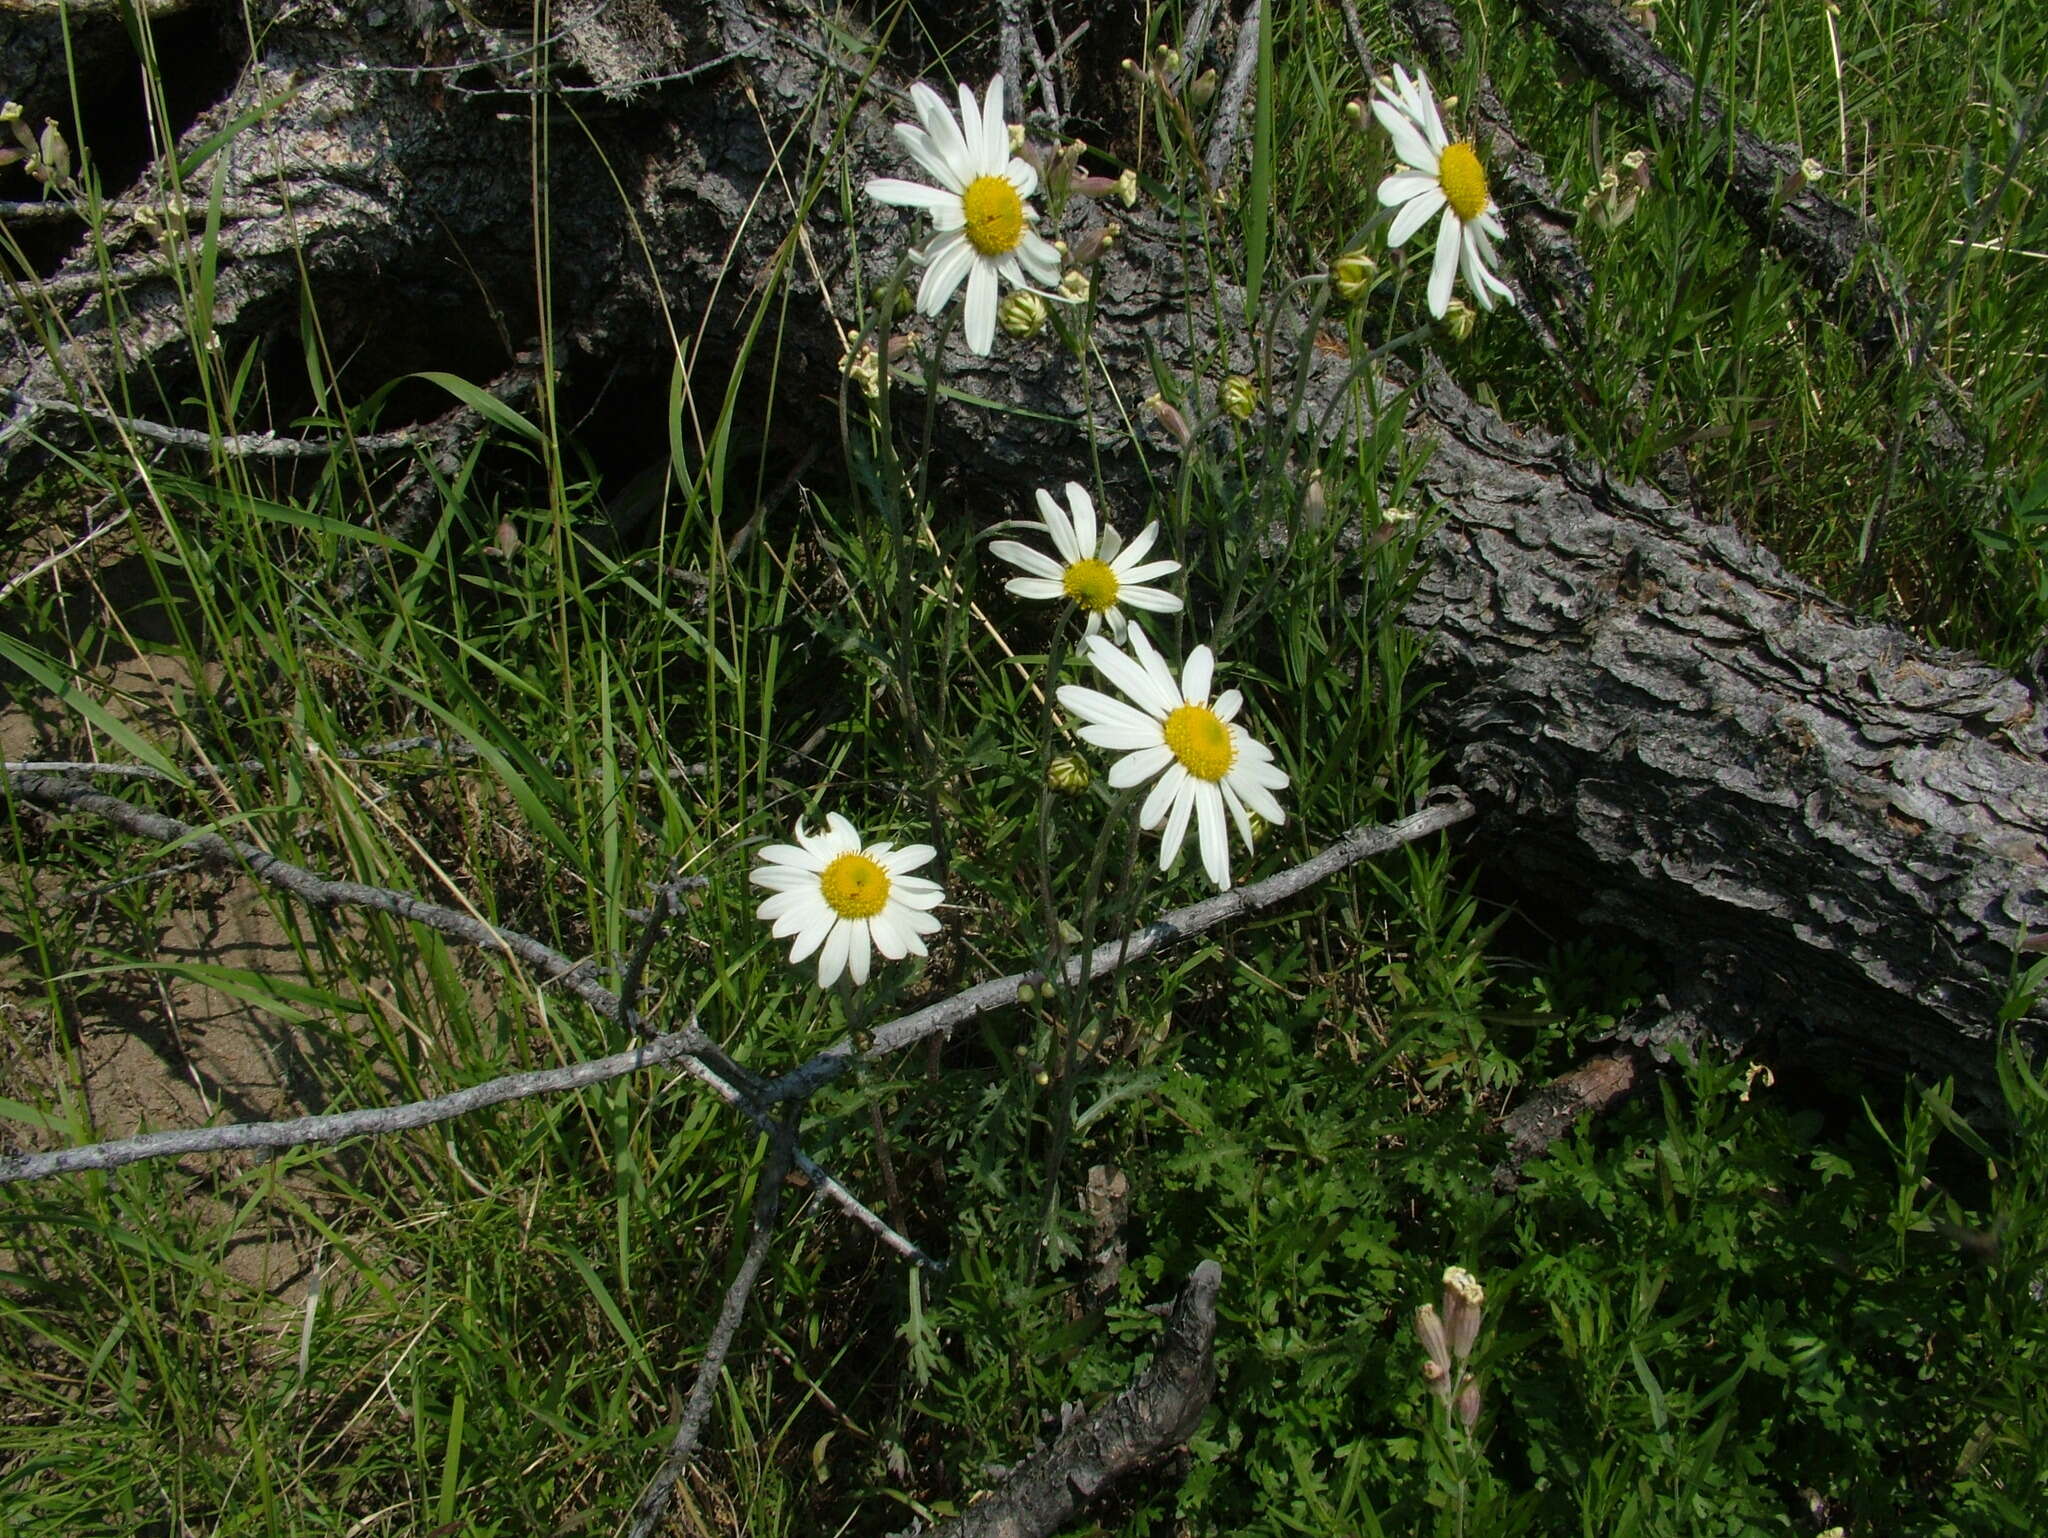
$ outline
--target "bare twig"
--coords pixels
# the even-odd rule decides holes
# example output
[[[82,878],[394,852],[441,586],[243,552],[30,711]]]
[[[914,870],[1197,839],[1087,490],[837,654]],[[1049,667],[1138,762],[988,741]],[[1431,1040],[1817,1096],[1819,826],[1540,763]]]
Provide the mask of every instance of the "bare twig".
[[[1584,1117],[1606,1111],[1630,1096],[1653,1072],[1656,1058],[1648,1047],[1630,1045],[1592,1058],[1535,1090],[1497,1125],[1509,1138],[1508,1154],[1492,1173],[1496,1190],[1511,1191],[1518,1183],[1523,1165],[1544,1152]]]
[[[1100,977],[1141,960],[1168,943],[1191,937],[1226,921],[1274,905],[1351,866],[1416,841],[1471,818],[1476,810],[1461,792],[1448,791],[1430,805],[1391,826],[1362,826],[1310,859],[1272,877],[1169,912],[1127,938],[1104,943],[1085,956],[1072,957],[1063,971],[1062,986],[1075,986],[1083,976]],[[991,980],[879,1027],[864,1052],[845,1037],[763,1088],[763,1099],[771,1102],[805,1097],[846,1072],[857,1058],[874,1061],[931,1037],[946,1033],[981,1014],[1016,1003],[1019,986],[1043,984],[1044,973],[1032,970]]]
[[[1009,91],[1014,93],[1011,107],[1020,122],[1026,120],[1025,99],[1026,94],[1022,71],[1023,35],[1029,24],[1026,18],[1026,0],[1000,0],[999,70]]]
[[[69,1173],[109,1170],[148,1160],[251,1150],[276,1150],[336,1143],[357,1137],[402,1132],[448,1120],[488,1107],[547,1094],[566,1093],[688,1057],[693,1052],[694,1020],[686,1031],[657,1036],[610,1057],[500,1077],[462,1090],[404,1105],[264,1122],[161,1131],[89,1145],[0,1158],[0,1183],[31,1181]]]
[[[1378,76],[1379,70],[1362,25],[1354,0],[1339,0],[1345,19],[1348,33],[1355,49],[1369,89]]]
[[[1260,28],[1262,23],[1262,0],[1251,0],[1240,25],[1233,62],[1217,99],[1217,114],[1206,159],[1210,183],[1219,187],[1238,146],[1241,119],[1256,69]]]
[[[260,759],[193,762],[182,767],[183,778],[151,765],[122,762],[62,760],[28,760],[0,762],[0,773],[45,774],[107,778],[141,779],[181,786],[190,781],[214,780],[228,773],[258,773],[269,767]],[[377,762],[410,752],[433,752],[448,760],[466,761],[479,756],[475,744],[422,734],[359,746],[343,752],[323,754],[329,761],[346,764]],[[629,783],[642,784],[691,778],[707,773],[706,765],[699,763],[664,769],[641,768],[619,778]],[[566,759],[540,759],[551,772],[563,773],[570,767]]]
[[[1052,1444],[1017,1465],[997,1488],[972,1503],[960,1516],[929,1529],[928,1538],[1043,1538],[1068,1522],[1081,1505],[1123,1475],[1145,1465],[1194,1433],[1214,1388],[1213,1342],[1222,1270],[1214,1260],[1197,1265],[1175,1303],[1164,1336],[1147,1370],[1116,1398],[1064,1429]]]
[[[73,416],[112,427],[131,436],[167,446],[202,452],[220,452],[232,457],[298,459],[330,457],[341,452],[377,454],[406,450],[433,438],[438,423],[409,427],[382,434],[337,435],[318,440],[284,437],[272,431],[224,435],[163,425],[142,419],[120,416],[83,402],[35,397],[8,391],[6,402],[28,408],[31,417],[55,413]]]
[[[746,1304],[771,1245],[780,1205],[783,1180],[793,1148],[794,1117],[772,1135],[767,1159],[757,1178],[749,1242],[740,1266],[728,1288],[701,1361],[671,1447],[659,1470],[635,1504],[629,1538],[649,1538],[665,1514],[673,1489],[693,1457],[720,1376]]]
[[[81,553],[99,540],[123,526],[132,517],[133,507],[122,509],[116,516],[95,527],[64,548],[48,555],[31,567],[0,585],[0,603],[4,601],[20,588],[74,556]]]

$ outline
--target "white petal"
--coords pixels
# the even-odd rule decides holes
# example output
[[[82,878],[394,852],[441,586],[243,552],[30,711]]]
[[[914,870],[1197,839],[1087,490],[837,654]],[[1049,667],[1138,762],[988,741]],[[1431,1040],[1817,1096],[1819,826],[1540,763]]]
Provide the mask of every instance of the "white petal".
[[[957,86],[960,113],[959,122],[966,149],[970,179],[985,175],[986,157],[983,145],[983,118],[982,107],[970,86],[963,82]]]
[[[1127,752],[1153,748],[1160,743],[1159,727],[1147,719],[1147,725],[1143,728],[1121,725],[1097,724],[1084,725],[1076,730],[1076,735],[1089,744],[1116,752]]]
[[[1147,638],[1141,636],[1138,643],[1133,646],[1133,652],[1140,660],[1148,677],[1163,697],[1170,701],[1171,709],[1185,703],[1171,672],[1162,656]]]
[[[1445,197],[1439,186],[1432,184],[1427,190],[1407,202],[1396,216],[1388,232],[1389,249],[1400,247],[1423,225],[1440,210],[1448,206]]]
[[[1210,707],[1219,718],[1226,722],[1232,722],[1242,707],[1243,697],[1239,690],[1232,688],[1225,691],[1210,702]]]
[[[1037,577],[1056,583],[1064,576],[1065,567],[1040,551],[1013,540],[992,541],[989,547],[991,554]]]
[[[1187,787],[1191,778],[1185,768],[1176,761],[1168,766],[1141,806],[1138,825],[1144,830],[1158,825],[1176,799]]]
[[[1067,710],[1092,724],[1148,732],[1150,742],[1161,741],[1159,720],[1107,694],[1078,685],[1061,685],[1057,691],[1058,702]]]
[[[867,182],[865,189],[868,196],[886,204],[932,210],[950,209],[956,212],[961,210],[962,199],[958,193],[912,181],[892,178],[879,178]]]
[[[1016,250],[1027,271],[1037,282],[1050,288],[1056,288],[1061,276],[1061,260],[1056,248],[1032,231],[1026,230]]]
[[[1067,596],[1063,582],[1036,578],[1021,577],[1012,579],[1005,583],[1006,590],[1014,596],[1034,601],[1061,601]]]
[[[1162,837],[1159,868],[1163,871],[1169,870],[1177,858],[1185,835],[1190,814],[1193,809],[1196,797],[1195,783],[1190,776],[1182,780],[1171,807]]]
[[[1118,594],[1118,602],[1140,610],[1158,613],[1180,612],[1184,608],[1183,600],[1177,595],[1149,586],[1126,585],[1121,587]]]
[[[1204,867],[1213,882],[1219,889],[1228,890],[1230,883],[1227,831],[1220,789],[1216,784],[1204,781],[1196,784],[1195,791],[1199,841]]]
[[[1437,176],[1421,173],[1398,173],[1387,177],[1380,183],[1377,194],[1380,205],[1390,207],[1398,205],[1440,186]]]
[[[1375,104],[1374,114],[1389,135],[1399,159],[1414,171],[1434,176],[1438,173],[1439,153],[1434,150],[1421,129],[1402,114],[1383,104]]]
[[[756,919],[771,923],[785,916],[822,903],[816,884],[812,883],[805,889],[778,891],[763,900],[756,909]]]
[[[898,919],[891,907],[885,907],[883,911],[868,921],[868,929],[875,948],[887,960],[902,960],[907,953],[911,933]]]
[[[857,986],[864,985],[868,979],[872,955],[871,920],[846,924],[844,928],[848,935],[849,969],[852,982]]]
[[[927,267],[918,293],[918,310],[929,316],[935,316],[942,311],[973,266],[974,250],[961,233],[953,232],[934,239],[926,248]]]
[[[1002,173],[1016,191],[1022,200],[1034,196],[1039,186],[1039,173],[1029,162],[1013,155],[1003,168]],[[1005,124],[1004,143],[1008,144],[1008,130]]]
[[[1106,618],[1112,639],[1120,645],[1125,639],[1129,623],[1118,606],[1113,604],[1104,614],[1091,613],[1089,617],[1091,629],[1096,626],[1096,622]]]
[[[966,183],[947,159],[940,147],[925,130],[910,124],[898,123],[893,130],[899,144],[937,184],[958,194],[964,192]]]
[[[902,876],[923,866],[936,857],[937,850],[932,845],[919,843],[874,856],[883,869],[892,876]]]
[[[1455,276],[1461,240],[1461,231],[1455,210],[1446,205],[1438,230],[1438,243],[1427,289],[1428,307],[1433,317],[1441,319],[1445,313]]]
[[[1062,559],[1069,564],[1089,557],[1094,552],[1081,546],[1069,513],[1048,490],[1041,488],[1034,493],[1045,525]]]
[[[1163,689],[1146,667],[1110,643],[1095,637],[1087,643],[1090,662],[1136,704],[1161,720],[1182,702],[1169,685]],[[1129,639],[1133,649],[1142,654],[1151,651],[1142,633],[1134,631]]]
[[[1229,811],[1247,851],[1253,850],[1255,843],[1249,812],[1227,776],[1220,786],[1224,805]]]
[[[1004,119],[1005,82],[999,73],[992,78],[984,97],[982,112],[983,173],[1000,175],[1006,171],[1010,155],[1008,127]]]
[[[1110,767],[1107,779],[1112,788],[1123,789],[1144,783],[1176,760],[1173,750],[1162,743],[1129,752]]]
[[[1096,507],[1088,492],[1080,483],[1071,481],[1066,484],[1065,489],[1074,524],[1077,547],[1084,553],[1083,559],[1097,557],[1099,549],[1099,537]]]
[[[1196,647],[1190,654],[1182,670],[1181,687],[1183,697],[1187,702],[1206,703],[1213,679],[1214,653],[1206,644]]]
[[[845,970],[851,948],[854,925],[841,919],[826,937],[819,953],[819,980],[822,987],[830,988]]]
[[[1467,285],[1481,309],[1491,311],[1496,301],[1487,286],[1490,275],[1486,273],[1475,241],[1471,237],[1472,232],[1468,225],[1460,241],[1460,266]]]
[[[833,812],[828,814],[826,819],[830,837],[838,853],[859,853],[863,847],[861,837],[853,824],[841,814]]]
[[[1273,826],[1279,826],[1286,821],[1285,810],[1268,788],[1234,772],[1230,779],[1234,793],[1241,797],[1248,808],[1257,813]]]
[[[795,941],[789,957],[790,964],[800,964],[818,950],[828,938],[837,919],[807,925],[795,931]],[[777,937],[786,937],[786,933]]]
[[[987,356],[992,348],[997,312],[997,280],[993,267],[984,260],[973,263],[968,275],[965,303],[965,334],[969,348],[978,356]]]
[[[961,128],[938,93],[920,81],[912,87],[912,97],[923,127],[944,162],[950,169],[963,190],[976,174]]]
[[[1148,523],[1127,545],[1122,546],[1115,560],[1111,564],[1120,577],[1131,577],[1135,573],[1136,567],[1157,540],[1160,528],[1158,521]],[[1178,561],[1171,563],[1172,568],[1178,569]],[[1146,580],[1143,576],[1134,580]]]

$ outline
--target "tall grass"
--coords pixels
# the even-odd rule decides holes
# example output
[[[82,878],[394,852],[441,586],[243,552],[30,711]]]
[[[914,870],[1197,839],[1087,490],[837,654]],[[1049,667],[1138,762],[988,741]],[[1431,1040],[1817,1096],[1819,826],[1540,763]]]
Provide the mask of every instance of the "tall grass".
[[[1095,1510],[1103,1530],[1136,1533],[2032,1532],[2048,1500],[2041,1372],[2048,1107],[2035,1064],[2009,1050],[1997,1130],[1936,1085],[1850,1100],[1742,1061],[1678,1064],[1659,1088],[1497,1187],[1498,1113],[1585,1052],[1656,988],[1638,957],[1544,938],[1479,896],[1478,874],[1429,844],[1089,991],[1019,1001],[941,1051],[852,1074],[810,1104],[806,1148],[947,1265],[928,1277],[795,1186],[673,1531],[883,1533],[957,1509],[1079,1407],[1120,1388],[1157,1336],[1154,1305],[1203,1257],[1224,1266],[1219,1392],[1191,1452]],[[1045,698],[1071,629],[1005,593],[985,541],[1024,509],[958,505],[919,479],[921,413],[901,394],[886,430],[849,389],[853,441],[780,503],[743,381],[718,401],[687,399],[689,340],[679,335],[666,467],[639,532],[619,535],[629,469],[595,461],[564,427],[551,371],[516,405],[451,376],[418,383],[482,411],[489,428],[404,522],[378,523],[387,484],[346,455],[307,467],[109,442],[52,470],[15,527],[54,547],[77,508],[131,519],[0,606],[10,730],[39,756],[151,763],[172,777],[121,792],[325,872],[475,910],[618,975],[664,882],[705,877],[652,955],[646,1009],[703,1028],[766,1073],[906,1007],[1109,935],[1203,889],[1192,859],[1162,877],[1100,782],[1071,800],[1047,787]],[[764,1148],[690,1081],[649,1075],[333,1150],[145,1165],[0,1191],[0,1532],[517,1533],[615,1529],[660,1456],[738,1253]],[[1866,512],[1889,495],[1886,611],[2008,655],[2024,650],[2024,554],[1974,540],[1999,487],[2039,474],[2040,215],[2028,171],[1972,226],[2043,50],[2029,7],[1982,7],[1966,39],[1901,7],[1822,13],[1779,3],[1664,12],[1659,40],[1878,215],[1940,341],[1929,361],[1965,387],[1980,465],[1883,454],[1923,386],[1905,370],[1867,378],[1791,278],[1716,203],[1697,151],[1650,140],[1501,10],[1463,13],[1492,73],[1568,189],[1637,143],[1657,176],[1632,222],[1587,244],[1600,289],[1594,346],[1566,379],[1500,316],[1454,359],[1469,381],[1625,466],[1681,446],[1706,496],[1848,591]],[[209,1036],[181,1040],[178,1011],[203,985],[306,1106],[377,1105],[619,1048],[610,1029],[516,967],[380,915],[317,914],[80,818],[7,804],[0,922],[0,1117],[23,1141],[74,1142],[125,1129],[100,1064],[129,1034],[160,1044],[179,1120],[206,1114]],[[1187,571],[1188,611],[1156,632],[1171,655],[1225,629],[1224,666],[1294,783],[1242,872],[1277,870],[1353,824],[1405,811],[1428,786],[1432,755],[1408,714],[1416,639],[1393,626],[1419,525],[1397,521],[1415,467],[1391,419],[1319,466],[1255,420],[1226,453],[1165,460],[1153,501],[1104,509],[1127,534],[1155,516]],[[830,808],[875,836],[943,845],[948,927],[928,966],[887,968],[867,993],[821,992],[752,916],[751,850]],[[1383,150],[1342,111],[1366,85],[1332,8],[1275,8],[1253,183],[1273,188],[1266,291],[1323,263],[1368,222]],[[1455,1262],[1488,1288],[1470,1433],[1425,1384],[1411,1314]],[[352,399],[309,302],[291,391],[332,431],[374,433],[392,392]],[[265,423],[271,362],[202,349],[206,430],[224,439]],[[174,926],[228,902],[254,911],[265,949],[188,954]],[[196,218],[188,252],[193,336],[208,335],[213,217]],[[1091,1176],[1130,1187],[1119,1265],[1087,1196]],[[750,311],[750,364],[776,361],[774,274]],[[1654,386],[1644,418],[1609,383],[1634,372]],[[1148,127],[1155,185],[1186,170]],[[1232,262],[1218,212],[1189,244]],[[864,252],[880,304],[894,251]],[[857,203],[826,166],[805,191]],[[134,379],[122,412],[166,410]]]

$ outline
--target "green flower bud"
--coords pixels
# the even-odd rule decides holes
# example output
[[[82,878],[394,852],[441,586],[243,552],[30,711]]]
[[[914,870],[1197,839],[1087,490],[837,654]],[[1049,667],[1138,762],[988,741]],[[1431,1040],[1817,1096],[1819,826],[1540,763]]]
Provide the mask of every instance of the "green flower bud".
[[[1003,300],[998,309],[998,323],[1006,335],[1016,339],[1025,339],[1037,334],[1046,325],[1048,308],[1044,300],[1035,292],[1020,289],[1012,292]]]
[[[1378,280],[1378,269],[1375,261],[1363,248],[1345,252],[1333,265],[1331,273],[1333,287],[1338,297],[1346,303],[1355,303],[1367,294]]]
[[[1259,392],[1253,380],[1244,375],[1232,375],[1225,380],[1220,390],[1220,402],[1225,412],[1238,421],[1249,421],[1259,407]]]
[[[1441,320],[1442,327],[1452,340],[1462,343],[1471,337],[1477,322],[1477,311],[1470,305],[1461,300],[1451,299]]]
[[[1047,767],[1046,776],[1048,785],[1058,793],[1069,796],[1077,796],[1085,792],[1093,782],[1093,773],[1087,762],[1078,755],[1064,754],[1053,758]]]

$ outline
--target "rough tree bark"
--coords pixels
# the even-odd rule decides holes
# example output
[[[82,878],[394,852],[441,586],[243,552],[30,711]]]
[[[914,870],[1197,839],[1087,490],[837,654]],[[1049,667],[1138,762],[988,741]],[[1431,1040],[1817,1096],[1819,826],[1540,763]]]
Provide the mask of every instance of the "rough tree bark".
[[[2048,766],[2035,686],[1856,618],[1786,574],[1768,553],[1475,404],[1430,367],[1419,380],[1391,373],[1412,445],[1430,447],[1420,487],[1442,510],[1406,620],[1429,634],[1430,724],[1453,778],[1488,809],[1478,831],[1490,864],[1554,916],[1569,909],[1635,937],[1667,968],[1669,1008],[1638,1035],[1742,1038],[1773,1027],[1786,1054],[1988,1083],[1993,1023],[2022,937],[2048,927]],[[220,11],[221,45],[248,51],[233,87],[182,135],[185,155],[246,113],[255,117],[221,149],[222,259],[211,321],[231,357],[252,339],[296,334],[303,268],[336,354],[363,348],[362,369],[460,365],[474,378],[509,370],[535,336],[532,221],[536,106],[546,113],[556,367],[588,393],[664,392],[679,335],[697,400],[721,390],[756,291],[796,224],[771,432],[831,430],[850,296],[850,232],[833,191],[799,217],[790,196],[821,163],[852,185],[896,167],[887,129],[919,64],[774,0],[681,5],[605,0],[563,9],[543,50],[516,31],[527,9],[385,10],[314,0]],[[65,321],[54,348],[25,322],[33,299],[15,289],[0,339],[0,484],[29,473],[38,441],[84,430],[69,402],[140,362],[174,385],[194,370],[175,251],[138,223],[116,228],[115,307],[82,246],[48,275]],[[1023,408],[1003,415],[942,401],[936,414],[943,462],[969,466],[983,501],[1085,469],[1076,371],[1054,350],[1003,349],[980,361],[955,348],[947,369],[961,391]],[[1214,359],[1194,359],[1181,317],[1208,292],[1184,270],[1175,228],[1139,209],[1099,278],[1100,354],[1128,400],[1149,394],[1155,364],[1183,379],[1215,378]],[[1143,482],[1142,457],[1110,428],[1101,464],[1113,492]],[[1316,349],[1308,383],[1311,411],[1343,386],[1348,363]],[[865,235],[870,260],[914,238],[877,216]],[[145,171],[128,203],[164,202],[162,166]],[[1253,368],[1261,350],[1238,336],[1233,363]],[[55,0],[12,26],[52,26]],[[210,164],[186,188],[203,205]]]

